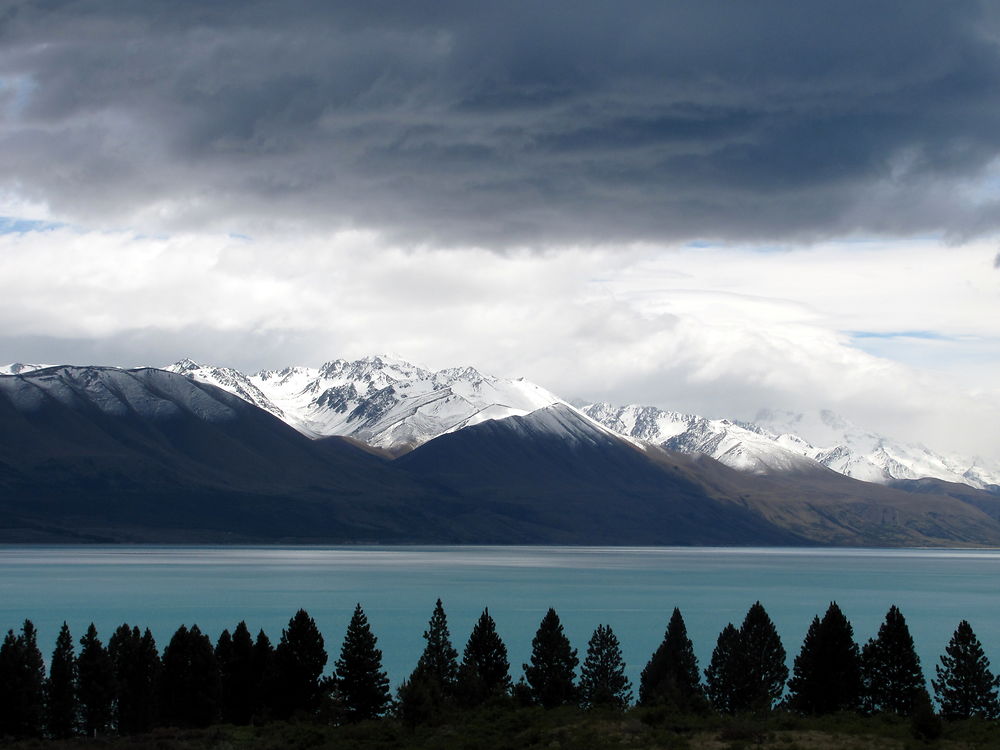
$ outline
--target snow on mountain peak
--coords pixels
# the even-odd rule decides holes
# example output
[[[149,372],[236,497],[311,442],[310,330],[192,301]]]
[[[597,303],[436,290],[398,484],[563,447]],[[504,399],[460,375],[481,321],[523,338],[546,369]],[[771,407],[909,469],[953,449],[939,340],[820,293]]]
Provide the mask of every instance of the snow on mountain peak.
[[[35,364],[19,363],[15,362],[8,365],[0,365],[0,375],[16,375],[25,374],[50,367],[52,365],[42,364]]]

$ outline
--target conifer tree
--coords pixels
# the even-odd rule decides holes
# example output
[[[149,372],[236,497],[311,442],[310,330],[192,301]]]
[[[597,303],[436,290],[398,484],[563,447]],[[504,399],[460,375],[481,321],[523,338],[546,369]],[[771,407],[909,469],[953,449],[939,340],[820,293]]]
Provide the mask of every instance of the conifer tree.
[[[685,624],[679,609],[675,608],[669,621],[663,640],[641,673],[639,696],[641,705],[666,704],[683,711],[688,711],[703,703],[704,697],[692,643],[688,637]]]
[[[123,624],[112,634],[108,644],[108,653],[112,663],[115,677],[115,706],[114,713],[119,734],[135,734],[149,731],[156,724],[158,699],[158,681],[160,670],[160,661],[154,638],[148,628],[143,635],[137,626]]]
[[[549,708],[578,702],[578,694],[575,682],[575,669],[579,662],[576,649],[572,648],[557,613],[550,607],[541,621],[532,643],[532,651],[529,664],[523,664],[524,674],[533,702]]]
[[[457,652],[452,645],[442,602],[438,599],[426,630],[423,634],[426,644],[415,668],[408,679],[401,684],[398,690],[399,712],[402,719],[411,725],[428,721],[440,713],[444,707],[455,695],[457,687],[458,669]]]
[[[821,714],[857,710],[860,705],[862,684],[860,651],[853,638],[853,628],[836,603],[832,602],[822,620],[816,617],[809,628],[800,653],[795,659],[793,676],[789,683],[790,694],[789,701],[792,708],[802,713]]]
[[[274,712],[276,685],[274,662],[274,649],[269,638],[261,628],[254,642],[251,661],[251,681],[254,688],[252,716],[260,718],[269,718]]]
[[[740,665],[742,669],[736,707],[736,711],[751,710],[770,710],[782,694],[788,675],[786,663],[786,654],[775,626],[759,601],[750,607],[739,632]]]
[[[37,632],[31,620],[25,620],[20,634],[16,635],[13,630],[9,630],[0,647],[0,736],[23,738],[41,736],[43,728],[45,697],[45,670],[43,658],[37,644]]]
[[[508,657],[506,647],[496,630],[496,624],[486,608],[483,612],[473,628],[464,650],[462,662],[459,672],[459,693],[462,700],[468,705],[476,705],[498,696],[506,696],[510,694],[511,686]]]
[[[731,714],[742,709],[739,696],[742,673],[740,634],[733,624],[729,622],[720,633],[708,667],[705,671],[706,689],[711,704],[718,712]]]
[[[631,702],[632,695],[631,684],[625,673],[625,664],[618,639],[609,625],[598,625],[589,641],[586,657],[582,666],[579,692],[581,705],[587,708],[605,706],[623,709]]]
[[[224,630],[216,644],[216,657],[220,672],[221,694],[221,717],[224,722],[240,725],[249,724],[254,712],[256,696],[259,688],[259,680],[255,678],[254,661],[254,643],[245,622],[241,621],[236,627],[231,636],[228,630]]]
[[[359,721],[379,717],[384,713],[391,700],[386,673],[382,669],[382,652],[377,647],[377,638],[372,632],[366,616],[358,603],[348,626],[342,646],[341,654],[335,665],[338,694],[349,721]]]
[[[163,721],[168,725],[186,727],[204,727],[216,720],[219,714],[220,692],[219,673],[212,644],[195,624],[189,629],[181,624],[164,650],[161,684],[161,709]]]
[[[997,681],[990,669],[990,663],[968,621],[962,619],[940,660],[940,665],[936,666],[936,678],[932,683],[943,717],[950,719],[964,719],[974,717],[994,719],[1000,710],[997,691]]]
[[[301,608],[290,620],[287,629],[282,630],[282,635],[274,654],[275,696],[275,714],[280,718],[288,718],[298,711],[309,713],[317,711],[320,699],[320,677],[328,660],[323,637],[312,617]]]
[[[901,613],[894,604],[889,610],[876,638],[868,641],[862,652],[862,667],[866,708],[873,712],[893,713],[903,716],[911,716],[922,691],[926,691],[924,678],[909,630]]]
[[[113,666],[109,654],[99,639],[96,628],[92,622],[80,642],[81,649],[77,662],[79,689],[79,699],[82,729],[87,736],[93,737],[107,732],[111,724],[115,691],[115,682]]]
[[[72,638],[68,625],[64,622],[60,630],[50,662],[49,676],[46,685],[46,723],[49,735],[57,739],[64,739],[72,736],[77,732],[78,718],[78,710],[77,693],[78,689],[77,662]]]

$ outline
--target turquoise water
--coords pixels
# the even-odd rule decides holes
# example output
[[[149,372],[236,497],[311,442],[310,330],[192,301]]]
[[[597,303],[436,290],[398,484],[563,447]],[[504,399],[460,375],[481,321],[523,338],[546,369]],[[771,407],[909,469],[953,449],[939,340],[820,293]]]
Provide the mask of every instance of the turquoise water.
[[[42,650],[49,654],[62,621],[66,619],[77,641],[92,620],[105,640],[122,621],[151,628],[161,649],[179,624],[196,624],[213,638],[244,618],[253,632],[262,627],[276,644],[291,615],[300,607],[307,609],[325,634],[331,667],[356,602],[362,603],[384,654],[384,662],[394,686],[410,672],[423,646],[422,633],[438,596],[443,599],[454,643],[460,652],[476,618],[487,605],[508,648],[515,681],[529,655],[531,638],[548,606],[555,607],[573,644],[583,653],[595,626],[610,623],[620,640],[633,682],[661,639],[673,606],[680,606],[703,669],[720,631],[730,620],[738,625],[750,605],[759,598],[775,622],[792,662],[811,619],[835,599],[853,624],[859,643],[874,635],[889,605],[896,603],[908,620],[928,679],[960,619],[969,619],[993,663],[1000,666],[1000,551],[824,549],[477,547],[0,547],[0,626],[17,628],[28,617],[39,627]]]

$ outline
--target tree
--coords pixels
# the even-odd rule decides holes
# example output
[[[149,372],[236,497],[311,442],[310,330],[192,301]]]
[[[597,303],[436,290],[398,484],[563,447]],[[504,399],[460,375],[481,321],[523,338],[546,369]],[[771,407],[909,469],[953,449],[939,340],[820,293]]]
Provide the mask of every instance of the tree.
[[[688,638],[685,624],[679,609],[675,608],[669,621],[663,640],[641,673],[639,695],[640,705],[666,704],[682,711],[689,711],[705,701],[692,641]]]
[[[456,693],[458,672],[457,652],[452,645],[442,602],[438,599],[426,629],[423,634],[426,644],[415,668],[408,679],[401,684],[398,690],[398,708],[401,718],[411,725],[427,722],[439,714]]]
[[[42,734],[45,702],[45,668],[43,658],[37,644],[37,632],[31,620],[25,620],[20,634],[16,635],[13,630],[9,630],[0,647],[0,736],[17,737],[37,737]]]
[[[903,716],[911,716],[922,691],[926,691],[924,678],[911,636],[903,616],[894,604],[889,610],[876,638],[868,641],[862,652],[862,668],[866,709],[875,712],[893,713]]]
[[[273,714],[276,700],[276,685],[274,661],[274,649],[269,638],[261,628],[254,642],[251,663],[251,681],[254,688],[252,717],[266,718]]]
[[[189,629],[181,624],[164,650],[163,656],[161,704],[163,720],[169,725],[185,727],[204,727],[216,720],[219,714],[220,688],[219,673],[212,644],[195,624]]]
[[[72,736],[76,733],[78,724],[78,710],[77,693],[78,689],[77,664],[72,637],[68,625],[64,622],[60,630],[51,659],[48,679],[46,685],[46,723],[49,735],[57,739],[64,739]]]
[[[81,650],[77,662],[79,686],[79,698],[82,726],[86,735],[94,737],[107,731],[111,723],[115,690],[114,670],[109,654],[99,639],[96,628],[92,622],[81,640]]]
[[[459,672],[459,693],[462,700],[468,705],[477,705],[495,697],[509,695],[511,688],[507,650],[496,630],[496,624],[486,608],[473,628],[464,650],[462,663]]]
[[[148,628],[143,635],[137,626],[123,624],[112,634],[108,644],[108,653],[112,663],[115,677],[115,714],[118,731],[122,734],[135,734],[149,731],[156,724],[158,697],[158,681],[160,669],[160,660],[154,639]]]
[[[741,671],[736,710],[770,710],[777,699],[781,698],[788,675],[785,652],[775,626],[759,601],[750,607],[739,632],[740,663]]]
[[[357,604],[345,635],[340,657],[335,663],[338,693],[349,722],[377,718],[383,714],[391,701],[386,673],[382,669],[382,652],[376,647],[377,640],[360,605]]]
[[[943,717],[950,719],[962,719],[976,717],[990,719],[995,718],[1000,710],[997,691],[997,681],[990,669],[990,663],[968,621],[961,620],[946,649],[946,653],[940,657],[941,664],[936,667],[936,678],[932,683]]]
[[[740,633],[730,622],[720,633],[708,667],[705,671],[706,688],[710,702],[717,711],[731,714],[736,712],[740,706],[738,697],[741,665]]]
[[[304,609],[300,609],[290,620],[287,629],[282,630],[282,635],[274,654],[275,696],[275,714],[280,718],[288,718],[298,711],[310,713],[318,709],[320,698],[320,677],[328,660],[323,637],[313,619]]]
[[[575,669],[579,662],[576,649],[572,648],[557,613],[550,607],[541,621],[532,643],[532,651],[529,664],[524,664],[523,668],[526,681],[529,686],[532,700],[546,708],[578,703],[578,695],[575,683]]]
[[[582,666],[579,691],[581,704],[588,708],[602,706],[608,706],[620,709],[627,707],[632,697],[631,683],[625,675],[625,664],[618,639],[609,625],[599,625],[595,630],[588,644],[586,657]]]
[[[250,722],[255,710],[255,703],[260,681],[255,675],[254,660],[254,643],[245,622],[241,621],[236,627],[231,636],[228,630],[224,630],[216,644],[216,659],[220,669],[221,697],[221,716],[223,721],[238,725],[244,725]]]
[[[860,707],[862,684],[860,651],[853,637],[853,628],[836,603],[832,602],[822,620],[816,617],[809,628],[799,655],[795,659],[793,676],[789,683],[790,694],[789,703],[795,711],[812,714],[826,714],[841,711],[854,711]]]

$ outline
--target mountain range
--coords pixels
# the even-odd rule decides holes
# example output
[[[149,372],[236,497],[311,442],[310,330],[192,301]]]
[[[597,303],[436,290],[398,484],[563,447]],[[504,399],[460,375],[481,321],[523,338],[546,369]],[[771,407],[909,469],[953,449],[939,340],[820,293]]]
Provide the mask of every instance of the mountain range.
[[[489,376],[467,367],[432,371],[386,356],[352,361],[335,360],[318,369],[294,368],[251,374],[184,360],[164,369],[17,365],[0,368],[0,539],[11,541],[234,541],[476,543],[981,545],[1000,544],[1000,496],[993,467],[944,458],[868,434],[826,413],[819,422],[851,439],[823,449],[782,427],[796,418],[772,413],[754,424],[708,419],[645,407],[594,404],[578,409],[533,383]]]

